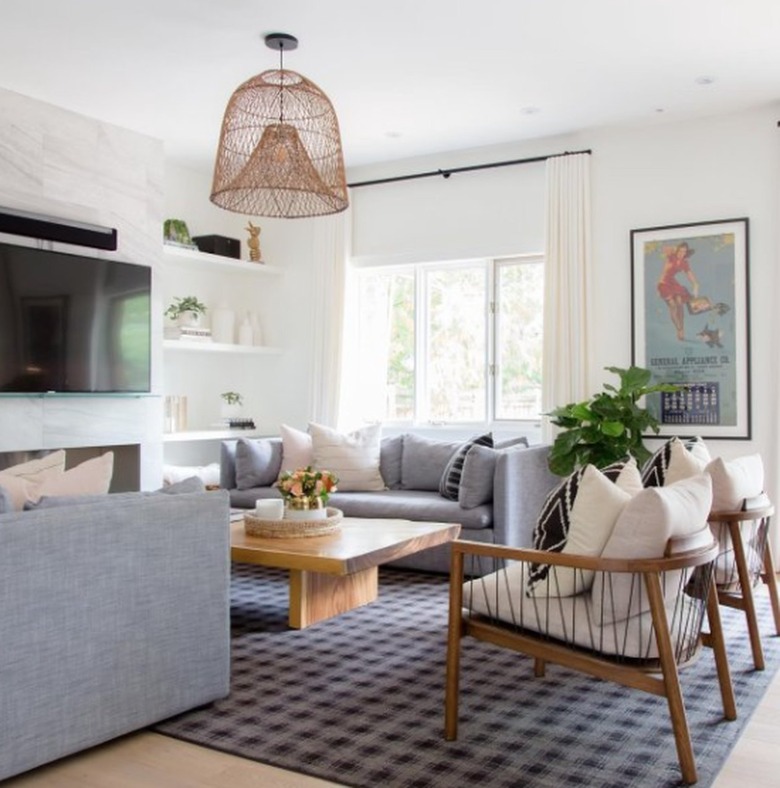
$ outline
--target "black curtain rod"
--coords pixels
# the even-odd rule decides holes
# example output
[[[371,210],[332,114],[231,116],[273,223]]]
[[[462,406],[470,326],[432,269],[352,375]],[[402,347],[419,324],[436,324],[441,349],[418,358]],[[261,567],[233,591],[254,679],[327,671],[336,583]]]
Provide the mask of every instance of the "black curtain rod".
[[[586,154],[590,155],[592,151],[589,149],[577,151],[568,151],[558,154],[553,154],[522,159],[509,160],[484,164],[459,167],[444,170],[440,169],[413,174],[349,183],[348,187],[353,188],[411,180],[430,177],[440,176],[446,179],[451,175],[457,173],[525,164],[541,162],[560,156]]]

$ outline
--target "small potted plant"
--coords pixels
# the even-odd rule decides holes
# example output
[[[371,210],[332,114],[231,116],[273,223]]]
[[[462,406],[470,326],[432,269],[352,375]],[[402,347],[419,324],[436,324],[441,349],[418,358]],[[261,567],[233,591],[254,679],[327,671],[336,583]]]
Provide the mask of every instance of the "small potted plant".
[[[226,419],[233,418],[240,416],[243,403],[243,399],[240,393],[233,391],[227,391],[220,394],[222,400],[221,411],[222,418]]]
[[[173,303],[170,304],[165,311],[164,315],[172,320],[178,321],[178,325],[197,326],[206,312],[207,307],[194,296],[186,296],[184,297],[175,297]]]

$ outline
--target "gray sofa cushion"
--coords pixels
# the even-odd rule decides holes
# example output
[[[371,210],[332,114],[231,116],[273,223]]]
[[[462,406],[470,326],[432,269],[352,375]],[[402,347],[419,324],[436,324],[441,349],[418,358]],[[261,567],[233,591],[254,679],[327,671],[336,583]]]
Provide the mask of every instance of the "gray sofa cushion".
[[[491,502],[493,498],[494,477],[497,455],[497,451],[488,447],[474,444],[468,451],[465,456],[458,492],[458,503],[464,509],[470,509]]]
[[[235,465],[236,485],[237,489],[242,490],[273,485],[280,473],[282,462],[282,446],[280,442],[261,439],[248,439],[241,438],[237,441],[235,456]]]
[[[439,492],[445,498],[455,501],[459,499],[459,490],[466,453],[475,445],[493,448],[493,438],[491,432],[471,438],[462,444],[451,457],[440,480]]]
[[[478,529],[491,528],[493,523],[491,505],[485,505],[466,510],[460,507],[458,503],[444,499],[437,492],[413,490],[386,490],[386,491],[335,493],[331,496],[328,505],[340,509],[346,516],[370,518],[388,518],[459,523],[466,529]]]
[[[381,443],[380,460],[380,472],[387,488],[392,489],[399,489],[401,486],[403,439],[402,435],[383,438]]]
[[[401,468],[401,485],[404,490],[438,491],[443,473],[450,459],[460,446],[462,442],[448,442],[433,440],[412,434],[404,434]]]

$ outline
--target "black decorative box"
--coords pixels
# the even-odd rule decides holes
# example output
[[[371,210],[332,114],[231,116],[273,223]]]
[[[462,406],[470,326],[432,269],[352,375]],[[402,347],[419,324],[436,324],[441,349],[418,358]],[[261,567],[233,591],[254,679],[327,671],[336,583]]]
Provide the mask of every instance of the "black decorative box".
[[[192,240],[197,246],[199,251],[237,259],[241,258],[240,244],[240,240],[217,235],[208,235],[204,236],[193,237]]]

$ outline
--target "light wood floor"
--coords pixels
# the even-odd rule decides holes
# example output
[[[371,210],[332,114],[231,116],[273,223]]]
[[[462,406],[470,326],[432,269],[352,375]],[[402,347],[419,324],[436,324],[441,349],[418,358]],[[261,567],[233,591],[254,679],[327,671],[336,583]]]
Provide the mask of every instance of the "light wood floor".
[[[136,733],[32,771],[3,783],[3,788],[164,788],[270,788],[321,788],[335,784],[257,763],[148,732]],[[778,673],[712,788],[776,788],[780,782],[780,674]]]

